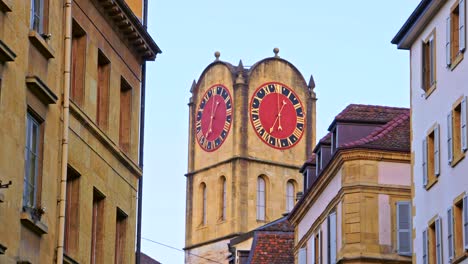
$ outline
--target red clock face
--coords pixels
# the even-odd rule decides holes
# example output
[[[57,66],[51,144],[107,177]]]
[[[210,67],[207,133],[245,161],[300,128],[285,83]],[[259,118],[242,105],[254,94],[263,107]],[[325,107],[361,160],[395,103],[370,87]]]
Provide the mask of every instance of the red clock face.
[[[258,136],[262,141],[271,147],[278,149],[287,149],[292,147],[298,143],[303,135],[305,124],[305,115],[301,101],[299,99],[292,89],[281,83],[273,82],[261,85],[254,93],[250,103],[250,118],[252,125]]]
[[[209,152],[216,150],[222,145],[228,134],[232,123],[232,99],[229,90],[224,86],[220,84],[212,86],[206,91],[199,104],[197,111],[195,129],[197,141],[202,149]]]

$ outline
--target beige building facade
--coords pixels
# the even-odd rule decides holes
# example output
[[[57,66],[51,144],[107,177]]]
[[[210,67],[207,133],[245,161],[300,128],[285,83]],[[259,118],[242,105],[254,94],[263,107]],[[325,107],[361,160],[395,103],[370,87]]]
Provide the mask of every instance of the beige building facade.
[[[192,95],[189,105],[190,124],[189,129],[189,159],[187,179],[186,228],[185,263],[208,263],[208,259],[227,264],[229,254],[228,245],[230,239],[279,218],[294,206],[295,193],[302,185],[302,180],[297,171],[301,165],[298,161],[303,160],[312,149],[315,139],[315,97],[313,79],[308,85],[301,74],[292,64],[278,56],[278,50],[275,48],[275,56],[260,61],[247,69],[240,62],[237,67],[218,59],[220,54],[216,52],[216,60],[207,67],[191,88]]]
[[[114,1],[62,0],[58,2],[48,0],[23,1],[0,0],[0,127],[0,180],[3,185],[0,192],[0,263],[135,263],[135,252],[137,216],[137,199],[142,172],[140,160],[140,126],[142,91],[144,84],[142,67],[146,61],[155,59],[160,50],[144,28],[144,0]]]

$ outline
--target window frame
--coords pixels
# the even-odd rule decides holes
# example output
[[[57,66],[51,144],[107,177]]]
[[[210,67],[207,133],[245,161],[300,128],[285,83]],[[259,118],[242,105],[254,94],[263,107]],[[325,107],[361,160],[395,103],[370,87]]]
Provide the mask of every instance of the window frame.
[[[398,201],[397,200],[395,210],[396,208],[396,230],[397,252],[399,255],[406,256],[412,256],[413,249],[412,244],[411,238],[412,228],[412,211],[411,213],[412,208],[411,201]],[[408,233],[409,245],[409,251],[402,251],[401,246],[400,238],[400,234],[405,232]],[[408,224],[408,228],[402,228],[401,225],[402,216],[400,210],[401,206],[407,206],[408,208],[407,217],[408,215],[409,219],[407,219]]]
[[[465,49],[466,41],[466,36],[465,29],[466,25],[465,16],[466,11],[465,0],[458,0],[452,5],[450,9],[450,13],[446,20],[446,63],[448,68],[453,71],[456,67],[463,59]]]
[[[29,26],[31,30],[35,31],[44,38],[47,38],[48,24],[48,15],[49,1],[47,0],[31,0],[30,3],[30,24]],[[36,7],[36,4],[39,4],[39,7]]]
[[[423,140],[422,145],[423,150],[422,152],[423,186],[427,191],[438,181],[438,177],[440,174],[440,126],[437,122],[429,129],[426,136]]]
[[[425,93],[425,97],[428,98],[436,88],[437,81],[436,74],[436,68],[437,63],[436,58],[436,29],[434,28],[430,34],[422,41],[421,54],[421,61],[422,59],[421,68],[421,87]],[[428,70],[425,68],[428,67]]]
[[[294,181],[292,180],[288,180],[286,184],[286,211],[287,213],[291,212],[294,207],[295,203],[295,194],[296,186]],[[292,193],[290,193],[290,187],[292,187]]]
[[[448,156],[448,162],[450,166],[454,167],[465,157],[465,153],[467,150],[468,141],[467,124],[467,96],[462,96],[453,103],[452,108],[447,117],[447,134]]]
[[[259,176],[258,178],[257,176],[257,190],[256,195],[257,193],[256,212],[256,220],[259,221],[266,221],[267,217],[266,216],[266,203],[267,199],[266,180],[263,176]],[[263,191],[262,188],[261,183],[263,183]]]

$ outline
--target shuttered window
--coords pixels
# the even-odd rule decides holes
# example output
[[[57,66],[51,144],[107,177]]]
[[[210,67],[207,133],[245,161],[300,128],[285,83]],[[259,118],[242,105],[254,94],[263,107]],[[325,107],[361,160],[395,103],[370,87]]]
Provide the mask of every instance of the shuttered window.
[[[447,116],[447,141],[448,161],[450,165],[453,159],[453,129],[452,116],[452,112],[450,112]]]
[[[448,255],[449,261],[453,259],[455,253],[454,250],[454,246],[453,227],[454,225],[453,210],[451,206],[447,211],[447,233],[448,251]]]
[[[436,259],[436,264],[442,264],[442,259],[443,261],[442,254],[442,237],[441,222],[441,218],[437,218],[435,221],[435,233]]]
[[[428,232],[426,228],[423,232],[422,237],[422,250],[423,248],[422,257],[422,264],[427,264],[429,263],[428,258]]]
[[[453,70],[453,68],[460,62],[462,57],[458,55],[464,52],[465,48],[465,0],[458,0],[451,8],[450,16],[446,20],[446,62],[447,66],[451,66]]]
[[[467,146],[467,107],[466,102],[467,96],[463,97],[461,104],[461,126],[460,124],[461,130],[461,142],[462,152],[466,151],[468,147]]]
[[[307,264],[307,249],[304,247],[299,249],[298,258],[298,264]]]
[[[437,176],[439,176],[440,172],[440,157],[439,152],[440,148],[439,139],[439,125],[437,125],[434,130],[434,153],[433,151],[434,159],[434,174]]]
[[[328,264],[335,264],[336,262],[336,249],[337,251],[336,238],[337,234],[336,233],[336,212],[332,212],[328,217],[328,224],[327,222],[328,230],[328,241],[327,245],[328,249],[327,252],[328,260]]]
[[[465,249],[468,249],[468,196],[465,196],[463,199],[463,229],[464,245]]]
[[[397,202],[396,207],[397,213],[396,211],[397,219],[397,248],[398,254],[402,255],[411,256],[412,252],[411,245],[411,203],[408,201],[400,201],[402,202]]]

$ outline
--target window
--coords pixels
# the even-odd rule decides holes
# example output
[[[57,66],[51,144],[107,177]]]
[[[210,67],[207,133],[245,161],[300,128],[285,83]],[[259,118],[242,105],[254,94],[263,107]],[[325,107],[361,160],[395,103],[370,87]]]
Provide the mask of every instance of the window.
[[[466,124],[467,118],[466,98],[465,96],[456,101],[452,110],[447,117],[447,133],[448,155],[448,161],[451,166],[455,166],[464,156],[464,153],[467,149],[467,128]]]
[[[97,123],[100,128],[106,130],[108,125],[109,101],[109,95],[110,73],[110,61],[106,57],[100,49],[98,52],[98,73],[97,96]]]
[[[78,25],[76,21],[73,21],[72,26],[72,42],[71,75],[71,88],[70,97],[77,105],[82,106],[83,104],[85,81],[85,75],[86,53],[87,39],[85,31]]]
[[[78,225],[79,221],[79,174],[77,171],[70,167],[68,167],[67,172],[66,194],[65,215],[65,226],[64,245],[64,249],[65,253],[69,255],[75,253],[78,248],[78,243],[79,229]]]
[[[442,241],[441,236],[442,232],[441,227],[441,219],[437,217],[429,224],[429,228],[423,231],[423,255],[422,253],[423,260],[423,264],[442,264]]]
[[[28,111],[27,115],[26,132],[25,157],[24,191],[23,194],[23,210],[29,211],[40,206],[40,192],[41,184],[40,186],[41,179],[42,141],[43,129],[38,118]]]
[[[336,262],[337,241],[337,239],[336,212],[331,212],[333,213],[330,213],[327,219],[327,254],[328,264],[335,264]]]
[[[31,0],[31,28],[41,34],[44,33],[45,15],[46,6],[45,5],[45,0]]]
[[[103,263],[103,246],[104,242],[103,238],[104,232],[104,200],[105,198],[103,194],[98,191],[99,190],[94,189],[93,193],[92,216],[92,221],[91,244],[91,264],[99,263]]]
[[[226,179],[223,175],[220,180],[220,206],[219,210],[220,214],[219,220],[224,221],[226,218],[226,210],[227,196]]]
[[[124,264],[128,262],[125,259],[125,254],[127,251],[125,247],[126,235],[127,219],[127,215],[123,211],[118,208],[117,207],[116,220],[116,224],[115,245],[115,263],[118,264]]]
[[[202,226],[206,225],[207,221],[206,215],[207,213],[207,195],[206,184],[204,183],[202,183],[200,187],[201,195],[202,201],[201,199],[202,204],[201,217],[201,224]]]
[[[120,119],[119,140],[119,144],[121,149],[125,152],[129,152],[130,148],[131,121],[131,110],[132,90],[129,84],[122,78],[121,79],[120,103]]]
[[[312,247],[311,258],[315,264],[321,264],[322,262],[322,258],[321,253],[322,249],[321,230],[319,230],[313,235],[312,240]]]
[[[338,146],[338,130],[336,126],[332,133],[331,140],[331,152],[332,154],[337,150]]]
[[[317,177],[322,169],[322,154],[320,148],[316,153],[316,175]]]
[[[298,258],[298,264],[307,264],[307,248],[305,247],[299,249]]]
[[[426,189],[429,189],[432,185],[436,183],[437,177],[440,173],[440,156],[439,151],[440,153],[439,134],[439,124],[435,124],[429,133],[427,137],[423,141],[423,153],[422,158],[423,158],[422,162],[423,168],[423,184]]]
[[[447,224],[448,230],[447,234],[448,244],[448,251],[449,259],[457,259],[465,255],[465,252],[468,248],[468,196],[463,195],[455,201],[454,206],[449,208],[447,212]]]
[[[411,243],[412,243],[411,236],[411,219],[412,221],[411,212],[411,203],[408,201],[401,201],[396,203],[396,210],[397,221],[396,219],[397,227],[397,250],[398,254],[407,256],[411,256],[412,252]]]
[[[446,64],[453,69],[460,62],[463,57],[463,52],[465,49],[465,0],[459,0],[452,6],[450,16],[446,20]]]
[[[266,220],[265,214],[266,202],[266,201],[265,180],[261,177],[258,177],[257,182],[257,220],[263,221]]]
[[[436,63],[435,54],[435,29],[427,39],[423,41],[422,46],[422,88],[426,93],[426,97],[435,89],[436,79],[435,67]]]
[[[291,180],[287,182],[286,189],[286,210],[288,213],[291,212],[294,207],[294,200],[295,188],[293,183]]]

